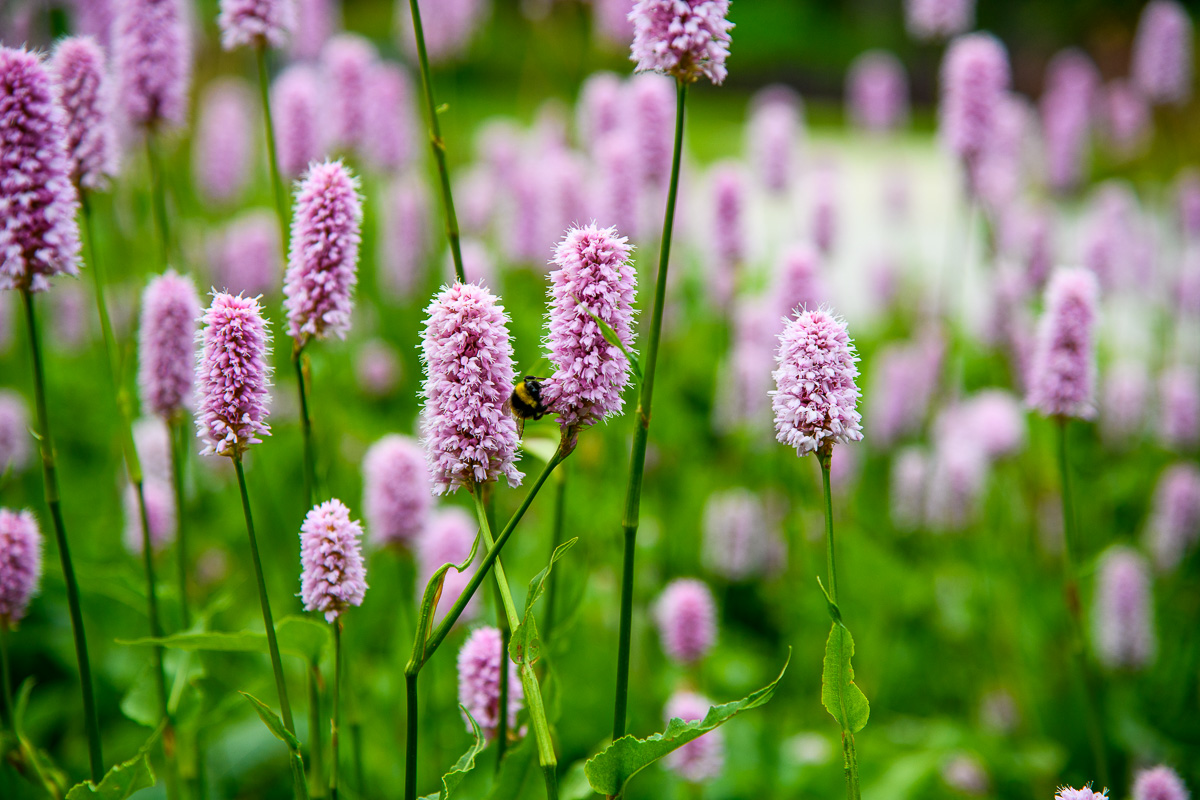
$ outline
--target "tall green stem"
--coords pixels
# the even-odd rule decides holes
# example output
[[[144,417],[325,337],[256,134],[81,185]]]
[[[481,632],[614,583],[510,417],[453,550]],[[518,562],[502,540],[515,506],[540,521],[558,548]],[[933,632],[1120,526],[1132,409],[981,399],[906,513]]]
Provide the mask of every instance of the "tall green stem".
[[[62,512],[57,477],[54,448],[50,430],[46,399],[44,369],[33,295],[29,289],[23,289],[22,294],[31,352],[38,427],[38,438],[43,470],[45,498],[51,517],[62,567],[82,692],[84,719],[88,735],[91,776],[94,783],[99,784],[104,774],[102,748],[89,659],[78,586],[69,549]]]
[[[147,157],[150,167],[153,199],[160,240],[160,259],[163,267],[170,263],[171,240],[170,235],[170,226],[167,209],[165,175],[158,145],[157,133],[152,129],[145,132]]]
[[[304,344],[297,342],[293,349],[292,359],[296,375],[299,397],[303,444],[304,490],[305,496],[305,511],[312,508],[314,500],[315,476],[315,459],[310,410],[309,410],[304,351]]]
[[[272,186],[276,212],[282,245],[281,252],[286,260],[288,249],[288,225],[287,200],[278,164],[274,126],[269,93],[269,75],[266,60],[266,43],[260,43],[256,49],[256,58],[259,80],[260,93]]]
[[[157,638],[163,636],[158,611],[155,573],[153,559],[154,552],[144,490],[144,482],[140,480],[133,484],[136,493],[141,527],[143,565],[147,586],[147,612],[151,637]],[[169,724],[166,683],[163,661],[163,647],[155,646],[153,650],[155,680],[158,699],[160,717]]]
[[[95,247],[91,205],[89,191],[81,188],[79,192],[84,233],[84,244],[87,263],[91,269],[95,291],[98,315],[101,324],[102,336],[109,365],[110,375],[114,382],[114,388],[119,392],[120,367],[117,354],[117,349],[105,298],[104,281],[100,264],[95,254]]]
[[[183,629],[188,629],[192,626],[188,598],[188,577],[189,565],[187,543],[187,519],[184,483],[184,473],[187,455],[187,428],[182,419],[173,419],[169,425],[172,444],[172,478],[177,514],[176,548],[178,593],[180,598],[181,620]]]
[[[285,680],[256,538],[251,509],[241,456],[237,454],[233,458],[239,486],[264,625],[284,726],[289,733],[295,736],[295,728]],[[296,800],[307,800],[308,795],[302,765],[298,765],[299,756],[294,754],[290,758],[293,775]]]
[[[636,536],[639,524],[640,505],[654,385],[661,332],[682,151],[687,84],[677,79],[677,101],[673,159],[661,240],[657,279],[647,351],[643,367],[644,374],[637,410],[629,477],[622,523],[624,544],[617,670],[614,707],[613,740],[619,739],[626,731],[631,643],[634,566]]]
[[[0,700],[4,704],[0,709],[0,720],[8,729],[13,729],[14,712],[15,706],[13,701],[11,672],[8,649],[9,631],[9,623],[5,620],[0,620],[0,683]]]
[[[487,575],[513,532],[546,481],[566,456],[560,446],[529,489],[524,499],[495,542],[495,546],[489,548],[480,565],[441,622],[425,640],[423,630],[417,630],[414,635],[413,652],[404,670],[406,679],[406,723],[405,800],[416,800],[418,719],[417,680],[420,670],[444,640]],[[546,773],[547,782],[554,777],[551,773]]]
[[[496,597],[497,615],[497,625],[501,638],[501,650],[498,707],[500,711],[497,718],[496,739],[496,752],[495,771],[499,771],[507,747],[508,725],[509,679],[511,660],[506,657],[511,637],[511,630],[497,589]],[[496,523],[495,510],[494,484],[485,484],[481,489],[483,495],[489,529],[494,529]]]
[[[424,98],[429,124],[430,145],[438,168],[447,236],[451,251],[457,280],[461,283],[466,282],[461,251],[460,234],[453,200],[449,173],[446,162],[445,145],[441,132],[431,81],[431,76],[418,0],[409,0],[421,74]]]
[[[1098,781],[1103,786],[1109,785],[1109,773],[1100,712],[1095,689],[1095,683],[1085,655],[1081,602],[1073,554],[1078,546],[1076,519],[1070,469],[1068,418],[1059,418],[1057,422],[1058,456],[1062,493],[1063,523],[1063,591],[1071,626],[1071,654],[1082,691],[1087,719],[1086,726]]]
[[[530,722],[533,728],[539,759],[546,781],[548,800],[557,800],[557,786],[556,781],[557,761],[539,685],[531,664],[523,662],[517,665]],[[497,588],[510,630],[516,630],[522,621],[517,613],[503,565],[497,555],[493,570]],[[473,492],[483,542],[490,554],[497,549],[483,503],[480,487]],[[498,713],[502,717],[507,715],[507,708],[501,704]],[[509,655],[504,651],[501,655],[502,660],[509,660]]]
[[[566,479],[566,466],[559,474],[555,494],[550,553],[552,557],[562,540],[565,505]],[[550,641],[557,619],[556,606],[557,608],[558,570],[553,570],[548,577],[546,594],[545,619],[542,629],[542,639],[546,642]]]
[[[310,757],[310,780],[311,794],[313,798],[319,798],[324,796],[323,773],[323,752],[321,730],[322,726],[320,704],[320,696],[321,680],[319,664],[314,660],[309,665],[307,682],[309,699]]]
[[[335,673],[333,691],[333,709],[331,729],[331,771],[330,792],[331,800],[338,800],[339,760],[340,691],[341,691],[343,657],[342,642],[342,621],[340,617],[334,622],[335,662]]]
[[[825,521],[829,600],[833,605],[837,606],[837,599],[832,510],[832,499],[830,474],[832,447],[817,452],[821,468],[825,510]],[[860,800],[861,794],[854,737],[852,731],[843,726],[842,737],[845,776],[847,789],[847,800]],[[844,703],[844,698],[839,690],[839,697],[842,701],[841,719],[846,720],[848,716]]]

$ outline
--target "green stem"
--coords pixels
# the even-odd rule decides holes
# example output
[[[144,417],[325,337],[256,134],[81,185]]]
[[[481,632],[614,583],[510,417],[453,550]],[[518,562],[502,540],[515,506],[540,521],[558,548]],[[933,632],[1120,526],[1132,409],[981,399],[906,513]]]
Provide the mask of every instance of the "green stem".
[[[417,690],[418,670],[414,670],[405,674],[406,687],[406,717],[407,721],[406,738],[405,776],[404,796],[405,800],[416,800],[416,774],[418,743],[418,705]]]
[[[102,335],[111,375],[114,381],[114,387],[118,386],[117,381],[121,372],[117,358],[117,349],[105,298],[104,282],[100,264],[95,255],[95,247],[90,196],[89,190],[80,188],[79,193],[84,233],[84,244],[87,263],[91,269],[94,284],[98,314],[101,325]]]
[[[343,651],[342,646],[342,621],[340,617],[335,621],[334,628],[335,656],[335,673],[333,689],[333,711],[331,729],[331,769],[330,792],[331,800],[338,800],[339,756],[340,695],[342,678]]]
[[[279,170],[273,119],[269,94],[269,77],[266,59],[266,43],[260,43],[256,49],[256,56],[260,93],[272,186],[282,245],[281,251],[286,262],[289,242],[288,227],[287,200]]]
[[[661,240],[657,279],[646,358],[643,365],[644,374],[637,410],[629,478],[622,522],[624,546],[616,687],[614,706],[613,741],[625,735],[628,700],[629,668],[631,645],[634,559],[651,410],[667,283],[667,278],[682,151],[687,84],[677,79],[677,101],[673,159]]]
[[[1062,492],[1063,524],[1063,592],[1072,628],[1070,650],[1083,695],[1089,743],[1092,752],[1096,777],[1102,786],[1109,786],[1109,773],[1100,712],[1093,679],[1085,654],[1081,602],[1073,554],[1078,546],[1076,519],[1070,469],[1068,419],[1060,416],[1057,420],[1058,458]]]
[[[540,762],[544,772],[556,771],[557,762],[539,685],[531,665],[527,662],[520,662],[518,669],[530,722],[533,728]],[[498,556],[494,563],[493,573],[510,630],[516,630],[521,624],[503,566]],[[488,553],[494,552],[496,548],[481,495],[480,486],[473,493],[482,538]],[[556,782],[547,776],[547,794],[553,800],[556,796]],[[498,713],[504,717],[508,710],[502,705]],[[509,653],[501,653],[502,660],[509,660]]]
[[[158,224],[161,247],[160,251],[161,265],[165,268],[170,262],[170,250],[171,246],[170,227],[167,208],[165,178],[164,171],[158,146],[157,135],[154,130],[147,130],[145,134],[147,155],[151,174],[152,190],[156,219]]]
[[[409,0],[421,74],[426,110],[429,121],[429,135],[431,147],[439,173],[440,185],[447,235],[452,255],[456,277],[461,284],[466,282],[460,243],[460,234],[453,200],[449,173],[446,162],[445,145],[441,132],[431,81],[431,73],[426,48],[418,0]]]
[[[825,520],[829,600],[833,605],[837,606],[836,575],[835,566],[830,471],[832,455],[832,445],[821,450],[817,453],[821,468],[825,511]],[[843,726],[842,735],[844,766],[848,800],[860,800],[861,794],[854,737],[852,732]],[[841,716],[843,720],[848,718],[844,694],[839,688],[838,695],[841,706]]]
[[[15,708],[12,691],[11,671],[8,651],[9,627],[8,621],[0,618],[0,684],[0,699],[2,703],[0,721],[8,728],[15,731],[14,720],[14,712]]]
[[[566,468],[564,467],[558,479],[555,495],[550,552],[552,557],[562,540],[565,506],[566,480]],[[558,571],[553,569],[548,577],[546,596],[545,620],[542,630],[542,640],[549,643],[556,621],[556,606],[558,583]]]
[[[237,475],[262,614],[283,721],[286,730],[294,736],[295,728],[286,685],[259,553],[241,455],[238,453],[232,457]],[[298,770],[299,753],[294,753],[290,757],[293,774],[295,795],[300,800],[307,800],[308,795],[301,764]]]
[[[321,680],[319,664],[314,660],[309,665],[308,676],[310,747],[310,782],[312,798],[324,797],[323,770],[323,752],[321,732],[320,688]]]
[[[22,293],[31,351],[38,426],[37,436],[39,443],[43,469],[45,500],[50,512],[64,578],[77,662],[80,674],[85,724],[88,736],[90,769],[93,783],[99,784],[105,774],[99,727],[78,586],[69,549],[59,494],[54,450],[48,417],[43,363],[33,295],[29,289],[23,289]]]
[[[548,462],[495,542],[495,546],[489,548],[480,565],[441,622],[426,639],[422,639],[424,631],[416,630],[414,637],[413,652],[404,670],[406,678],[406,720],[407,724],[405,778],[405,800],[416,800],[418,709],[416,687],[420,670],[444,640],[483,581],[505,545],[541,488],[557,466],[566,457],[561,446]]]
[[[499,771],[507,747],[508,727],[509,677],[511,660],[506,657],[511,636],[511,629],[503,609],[498,589],[496,595],[497,617],[497,626],[501,636],[501,650],[498,706],[499,710],[496,734],[496,751],[495,771]],[[493,484],[486,484],[480,489],[483,491],[489,529],[495,527],[495,509]]]
[[[186,534],[187,522],[184,482],[184,473],[187,455],[187,427],[181,419],[173,419],[169,425],[172,442],[172,477],[177,513],[176,553],[177,557],[177,577],[180,602],[182,627],[185,631],[191,627],[191,619],[188,598],[188,575],[189,565]]]
[[[142,538],[142,557],[147,586],[147,612],[151,637],[161,638],[162,632],[158,611],[155,573],[153,559],[153,544],[145,498],[144,482],[140,480],[133,484],[137,499]],[[156,645],[153,649],[155,680],[161,718],[169,723],[166,683],[163,662],[163,648]]]
[[[304,490],[305,496],[305,514],[313,505],[315,478],[315,459],[310,411],[308,401],[303,349],[305,345],[298,342],[293,349],[292,359],[296,375],[299,397],[303,444]]]

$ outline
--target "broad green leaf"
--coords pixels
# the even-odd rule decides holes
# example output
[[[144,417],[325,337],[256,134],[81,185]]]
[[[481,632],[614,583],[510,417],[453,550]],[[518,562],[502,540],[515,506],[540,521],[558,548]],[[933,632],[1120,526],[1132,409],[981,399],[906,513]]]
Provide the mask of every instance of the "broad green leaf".
[[[269,652],[266,634],[253,631],[230,632],[179,633],[161,637],[145,637],[129,640],[116,639],[118,644],[137,646],[159,646],[187,651],[250,652]],[[318,656],[330,638],[328,627],[310,619],[296,616],[288,616],[276,622],[276,634],[280,652],[299,657],[309,661]]]
[[[777,678],[769,684],[740,700],[712,707],[702,720],[686,722],[680,719],[671,719],[665,731],[641,740],[629,735],[614,741],[585,764],[585,774],[591,786],[597,793],[608,796],[616,796],[622,793],[627,782],[640,771],[687,743],[716,728],[741,712],[762,706],[770,700],[790,661],[790,649],[787,661]]]
[[[604,339],[610,344],[620,349],[626,357],[635,375],[639,381],[643,378],[640,364],[635,355],[620,339],[611,326],[591,311],[589,307],[576,296],[572,295],[576,302],[597,324],[600,328]]]
[[[420,800],[447,800],[453,790],[457,788],[467,773],[474,769],[476,756],[487,746],[487,740],[483,737],[480,727],[464,706],[460,705],[460,709],[467,718],[472,728],[473,742],[469,749],[460,757],[451,770],[442,777],[442,790],[437,794],[424,796]]]
[[[111,768],[97,786],[90,781],[74,785],[66,795],[66,800],[124,800],[140,790],[154,786],[156,781],[155,776],[147,754],[151,747],[161,734],[163,728],[160,726],[143,745],[134,757]]]
[[[417,665],[423,664],[425,657],[425,647],[432,627],[437,605],[440,599],[445,576],[449,569],[454,569],[458,572],[463,572],[474,562],[482,536],[477,534],[467,558],[459,565],[445,563],[436,570],[427,583],[419,610],[417,629],[421,634],[415,638],[412,660]]]
[[[331,626],[321,621],[297,615],[288,615],[275,622],[277,640],[280,650],[301,656],[310,662],[319,661],[326,647],[332,640]]]
[[[162,716],[158,703],[157,695],[149,664],[141,672],[121,701],[120,708],[123,714],[129,719],[149,728],[153,728],[161,722]]]
[[[548,565],[531,580],[527,594],[524,613],[522,621],[512,633],[508,650],[510,658],[517,664],[527,663],[532,664],[539,660],[541,647],[535,619],[532,613],[533,607],[544,591],[546,581],[554,565],[578,541],[577,537],[558,546],[553,553]]]
[[[869,718],[869,705],[866,697],[855,683],[851,660],[854,650],[853,640],[849,631],[844,625],[835,622],[832,626],[825,650],[821,694],[823,704],[845,732],[856,733],[864,728]]]
[[[296,754],[300,753],[300,742],[284,725],[282,720],[270,707],[246,692],[239,692],[251,703],[259,717],[270,731],[279,739],[284,742],[292,753]]]
[[[521,796],[523,787],[528,780],[529,770],[533,763],[536,750],[533,736],[525,736],[521,741],[506,751],[486,800],[510,800]]]

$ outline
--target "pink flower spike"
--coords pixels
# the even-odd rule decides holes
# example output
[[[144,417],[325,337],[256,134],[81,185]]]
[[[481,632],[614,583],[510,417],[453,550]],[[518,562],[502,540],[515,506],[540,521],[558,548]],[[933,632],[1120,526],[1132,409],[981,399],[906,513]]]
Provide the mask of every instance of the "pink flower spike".
[[[432,482],[438,494],[446,494],[463,486],[496,481],[502,474],[512,486],[518,485],[523,477],[514,464],[518,442],[516,419],[502,411],[514,384],[511,344],[505,311],[487,287],[457,283],[442,290],[428,307],[422,346],[422,358],[425,370],[422,434]]]
[[[290,335],[301,348],[312,338],[323,339],[331,334],[343,339],[351,326],[352,294],[356,281],[363,212],[358,179],[339,161],[313,164],[297,188],[291,231],[291,247],[284,289]]]
[[[36,521],[30,511],[14,511],[0,507],[0,621],[9,626],[15,625],[24,617],[30,600],[37,593],[42,572],[42,538]]]
[[[304,64],[288,66],[273,82],[270,93],[270,101],[276,127],[275,136],[280,171],[286,176],[298,176],[314,161],[322,157],[326,144],[326,122],[322,116],[323,93],[320,76],[315,68]]]
[[[169,271],[152,279],[143,293],[139,337],[139,363],[138,380],[142,404],[146,410],[168,420],[176,419],[191,401],[195,372],[196,330],[202,307],[191,278]]]
[[[907,30],[912,37],[921,41],[947,39],[965,33],[973,27],[975,16],[975,0],[904,0]]]
[[[1168,468],[1158,480],[1153,499],[1153,509],[1145,534],[1145,548],[1152,555],[1156,567],[1161,573],[1175,569],[1200,538],[1200,468],[1188,463],[1178,463]]]
[[[221,0],[218,20],[223,48],[229,51],[241,46],[280,48],[285,44],[296,23],[296,11],[295,0]]]
[[[1107,800],[1107,789],[1100,792],[1092,791],[1091,783],[1080,789],[1075,789],[1067,787],[1060,787],[1057,791],[1054,800]]]
[[[239,457],[250,445],[262,441],[257,437],[271,433],[266,420],[270,398],[269,334],[258,299],[214,292],[212,303],[202,317],[203,327],[196,336],[202,346],[197,365],[196,380],[199,399],[196,422],[199,435],[206,443],[200,454]]]
[[[1154,658],[1156,647],[1153,601],[1149,571],[1144,558],[1132,549],[1115,545],[1101,557],[1093,606],[1094,640],[1098,660],[1111,669],[1138,669],[1146,666]]]
[[[716,638],[716,609],[712,593],[706,584],[697,579],[677,579],[668,584],[656,602],[654,615],[663,649],[671,659],[684,664],[689,664],[700,660],[711,650]]]
[[[427,527],[417,540],[416,557],[418,581],[416,603],[420,603],[426,585],[436,570],[444,564],[459,566],[466,560],[478,535],[478,527],[474,517],[459,507],[448,507],[433,514]],[[466,570],[461,572],[454,568],[448,570],[445,574],[441,598],[434,616],[436,625],[458,599],[471,577],[472,565],[468,564]],[[479,615],[480,601],[477,593],[466,605],[456,624],[461,625],[468,624]]]
[[[872,133],[886,133],[902,125],[908,117],[908,77],[901,62],[890,51],[874,50],[862,54],[853,62],[847,76],[847,99],[851,116],[859,127]]]
[[[1193,66],[1193,25],[1188,13],[1182,5],[1174,0],[1152,0],[1143,9],[1138,26],[1131,58],[1131,73],[1134,81],[1148,99],[1156,104],[1182,105],[1190,98]]]
[[[37,56],[22,49],[0,48],[0,190],[0,207],[5,208],[5,221],[0,233],[0,289],[26,289],[35,293],[49,289],[51,276],[78,274],[80,245],[76,218],[79,205],[75,188],[72,184],[65,115],[56,100],[50,74]]]
[[[70,37],[60,41],[55,48],[50,67],[58,97],[66,117],[67,150],[71,163],[71,178],[79,186],[89,189],[102,189],[116,172],[117,166],[116,136],[112,119],[113,111],[105,53],[98,43],[90,37]]]
[[[333,623],[351,606],[361,606],[367,587],[365,579],[365,567],[361,551],[362,525],[350,518],[350,510],[339,500],[333,499],[313,507],[307,514],[300,531],[302,572],[301,579],[301,597],[305,605],[305,610],[323,612],[327,622]]]
[[[28,463],[33,438],[30,433],[31,427],[28,410],[24,398],[19,394],[7,389],[0,389],[0,475],[10,471],[15,474],[20,473]]]
[[[457,658],[459,703],[464,706],[482,730],[489,741],[495,738],[500,720],[500,686],[501,660],[509,657],[503,650],[501,632],[493,627],[482,627],[472,631],[462,645]],[[517,670],[511,666],[508,671],[507,724],[510,730],[515,729],[518,715],[524,704],[523,689]]]
[[[957,38],[948,46],[941,69],[940,135],[947,149],[972,170],[987,146],[995,123],[996,110],[1010,84],[1010,67],[1004,45],[989,33],[974,33]]]
[[[1046,290],[1045,309],[1039,326],[1037,344],[1032,363],[1028,399],[1029,404],[1048,416],[1090,418],[1093,413],[1093,400],[1095,381],[1094,335],[1099,290],[1094,274],[1083,268],[1060,269],[1053,275]]]
[[[548,407],[556,412],[563,429],[578,429],[620,413],[623,406],[622,393],[628,383],[631,366],[624,351],[606,340],[596,317],[608,325],[627,350],[632,350],[636,272],[630,259],[631,247],[615,228],[601,228],[594,224],[569,230],[557,247],[552,263],[558,268],[550,273],[550,307],[546,345],[557,368],[543,388],[543,399]]]
[[[350,33],[341,33],[329,39],[322,51],[321,62],[326,83],[325,96],[326,108],[321,112],[328,117],[333,140],[336,145],[349,150],[356,150],[365,144],[370,122],[371,77],[378,62],[378,54],[373,44],[364,37]]]
[[[184,124],[188,104],[187,95],[191,69],[191,34],[188,28],[188,13],[183,0],[119,0],[113,27],[113,67],[116,77],[116,97],[128,123],[139,128],[179,127]]]
[[[246,82],[235,78],[221,78],[209,85],[202,97],[192,148],[193,174],[202,197],[210,202],[231,203],[239,198],[253,178],[254,155],[259,144],[254,96]]]
[[[796,449],[797,455],[815,452],[825,458],[835,443],[857,441],[863,439],[857,403],[860,393],[856,383],[858,357],[843,320],[823,308],[800,312],[786,323],[784,331],[780,335],[774,377],[777,388],[771,392],[778,441]]]
[[[369,533],[373,543],[379,546],[398,545],[402,547],[412,547],[427,526],[433,502],[424,452],[416,440],[397,434],[390,434],[379,440],[368,449],[363,462],[363,505]]]
[[[724,63],[729,56],[730,30],[735,26],[727,20],[730,0],[636,0],[628,17],[634,28],[631,59],[637,62],[636,71],[658,71],[670,74],[685,83],[693,83],[701,77],[707,77],[713,84],[720,85],[728,74]]]
[[[1151,769],[1140,770],[1135,778],[1132,790],[1132,800],[1190,800],[1190,794],[1178,774],[1169,767],[1162,765]]]
[[[158,478],[144,480],[143,489],[152,550],[156,554],[171,544],[175,539],[177,531],[177,517],[174,493],[167,474],[167,481]],[[123,503],[125,517],[124,542],[128,552],[139,557],[143,552],[143,535],[140,509],[134,484],[126,484]]]

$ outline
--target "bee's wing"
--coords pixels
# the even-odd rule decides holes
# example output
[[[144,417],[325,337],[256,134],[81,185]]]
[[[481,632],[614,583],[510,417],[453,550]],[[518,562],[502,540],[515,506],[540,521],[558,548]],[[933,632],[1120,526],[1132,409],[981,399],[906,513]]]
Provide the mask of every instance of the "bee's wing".
[[[511,394],[504,402],[502,405],[502,413],[512,416],[514,416],[511,404]]]

